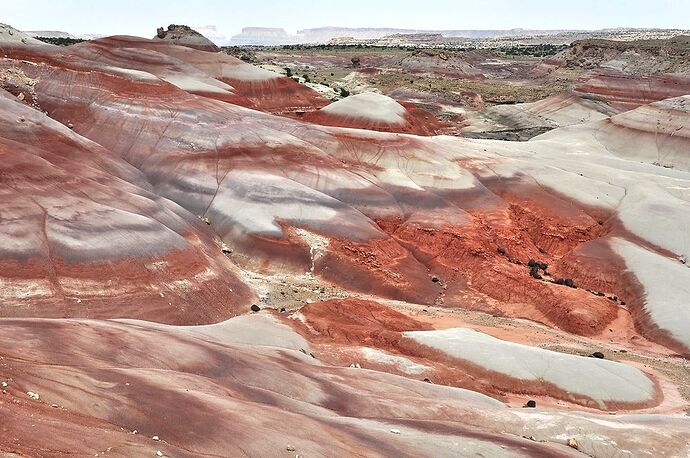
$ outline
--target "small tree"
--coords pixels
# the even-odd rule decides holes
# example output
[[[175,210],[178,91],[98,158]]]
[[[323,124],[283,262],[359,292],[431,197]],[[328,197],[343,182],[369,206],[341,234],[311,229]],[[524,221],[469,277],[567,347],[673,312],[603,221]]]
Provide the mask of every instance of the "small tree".
[[[285,67],[284,69],[286,73],[287,78],[288,77],[292,77],[292,71],[289,67]]]
[[[342,98],[348,97],[350,94],[350,93],[347,89],[343,88],[340,89],[340,94]]]

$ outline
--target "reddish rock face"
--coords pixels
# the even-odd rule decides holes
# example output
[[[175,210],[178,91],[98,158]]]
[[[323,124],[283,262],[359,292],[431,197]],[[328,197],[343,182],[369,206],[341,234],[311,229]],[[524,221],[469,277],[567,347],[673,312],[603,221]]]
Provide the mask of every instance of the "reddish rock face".
[[[683,455],[690,447],[681,440],[688,421],[663,415],[688,408],[675,353],[688,355],[687,293],[688,178],[681,153],[687,144],[684,97],[604,120],[557,130],[528,142],[514,143],[429,136],[436,127],[390,98],[385,109],[371,113],[366,104],[329,109],[324,99],[293,81],[222,54],[130,37],[111,37],[65,48],[8,44],[0,68],[4,89],[0,94],[0,357],[0,381],[10,381],[0,399],[4,422],[0,448],[33,456],[45,450],[31,429],[58,438],[49,452],[98,453],[105,441],[123,456],[151,453],[157,447],[172,455],[239,454],[272,456],[292,448],[307,455],[439,456],[447,453],[497,455],[508,450],[537,455],[569,455],[563,437],[577,435],[578,449],[590,454],[637,450],[654,455]],[[650,161],[649,124],[672,111],[663,131],[672,145],[668,169]],[[629,130],[640,132],[640,155],[626,157]],[[524,405],[527,394],[547,409],[534,414],[505,407]],[[608,418],[590,412],[643,410],[650,416]],[[262,310],[286,306],[276,287],[300,303],[281,313]],[[315,111],[304,122],[285,116],[296,111]],[[164,439],[160,445],[145,439],[154,435]],[[585,357],[597,350],[605,359]],[[572,415],[558,410],[589,410]]]
[[[630,110],[640,106],[661,100],[685,95],[690,93],[690,76],[683,74],[666,74],[651,76],[635,76],[612,70],[596,70],[585,76],[576,88],[576,93],[603,100],[621,111]]]

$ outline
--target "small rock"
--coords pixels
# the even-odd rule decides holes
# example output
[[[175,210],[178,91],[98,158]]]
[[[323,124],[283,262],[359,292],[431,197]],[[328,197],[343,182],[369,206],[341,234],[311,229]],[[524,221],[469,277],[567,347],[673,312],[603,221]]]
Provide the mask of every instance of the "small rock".
[[[280,313],[284,313],[286,312],[286,308],[285,307],[281,307],[279,311]]]
[[[258,312],[262,309],[256,304],[252,304],[251,307],[251,311],[254,312]]]
[[[156,452],[156,456],[161,457],[165,456],[164,455],[162,451],[158,450]]]
[[[50,407],[54,408],[58,408],[59,406],[59,405],[54,403],[50,405],[52,406]]]
[[[626,304],[626,302],[625,301],[621,301],[620,304],[620,305],[625,306]]]
[[[25,394],[29,395],[27,396],[33,400],[38,400],[40,399],[40,395],[37,393],[30,391],[29,391]]]
[[[569,438],[567,442],[567,445],[572,448],[577,449],[578,449],[578,445],[576,440],[573,438]]]
[[[506,252],[505,248],[501,247],[498,247],[497,250],[498,253],[505,256]]]
[[[428,378],[424,378],[423,381],[427,383],[434,383]]]
[[[73,129],[74,127],[74,125],[73,124],[68,122],[66,125],[69,129]]]
[[[397,435],[401,434],[401,431],[397,429],[391,429],[390,432],[394,434],[399,434]]]
[[[155,435],[152,438],[153,441],[160,441],[160,440],[159,436]]]
[[[441,280],[436,276],[432,276],[431,281],[435,283],[437,283]]]
[[[524,407],[531,408],[535,408],[536,406],[536,401],[532,400],[528,400]]]
[[[286,450],[291,452],[296,450],[294,446],[291,445],[287,445]]]
[[[591,356],[598,359],[604,359],[604,354],[601,352],[598,351],[593,353],[592,352]]]
[[[25,98],[25,96],[23,92],[21,92],[16,96],[19,101],[23,101]]]
[[[8,383],[3,381],[1,384],[2,389],[3,388],[7,388],[8,387]]]

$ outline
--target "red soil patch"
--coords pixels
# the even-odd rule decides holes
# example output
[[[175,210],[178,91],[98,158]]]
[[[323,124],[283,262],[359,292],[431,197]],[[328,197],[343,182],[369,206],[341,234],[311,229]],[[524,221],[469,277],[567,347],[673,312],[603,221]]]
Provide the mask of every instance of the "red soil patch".
[[[412,378],[431,377],[434,383],[459,387],[481,392],[506,400],[509,392],[513,395],[534,395],[558,399],[599,410],[639,409],[657,405],[662,401],[663,395],[656,378],[654,395],[649,401],[636,403],[606,402],[599,403],[588,397],[568,392],[551,383],[518,379],[484,368],[477,364],[454,358],[441,351],[420,344],[402,336],[404,331],[432,329],[431,325],[417,320],[376,302],[351,298],[334,300],[306,305],[300,311],[306,321],[308,329],[291,320],[287,321],[314,344],[319,359],[329,364],[348,365],[361,359],[358,348],[362,346],[376,348],[392,353],[409,357],[433,368],[423,375],[413,376],[397,371],[394,367],[384,364],[364,362],[362,367],[397,373]]]

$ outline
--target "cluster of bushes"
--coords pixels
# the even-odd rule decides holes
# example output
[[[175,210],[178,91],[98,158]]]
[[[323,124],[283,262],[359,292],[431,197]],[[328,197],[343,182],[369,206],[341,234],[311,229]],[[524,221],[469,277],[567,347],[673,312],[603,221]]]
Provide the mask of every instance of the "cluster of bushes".
[[[568,48],[570,45],[541,44],[536,45],[517,45],[509,48],[496,50],[506,55],[532,56],[535,57],[545,57],[554,55]]]
[[[65,38],[57,37],[59,38],[51,37],[35,37],[39,40],[48,43],[60,46],[68,46],[85,41],[87,41],[83,39],[71,38]]]

